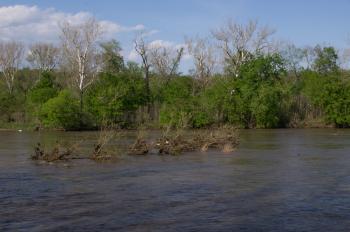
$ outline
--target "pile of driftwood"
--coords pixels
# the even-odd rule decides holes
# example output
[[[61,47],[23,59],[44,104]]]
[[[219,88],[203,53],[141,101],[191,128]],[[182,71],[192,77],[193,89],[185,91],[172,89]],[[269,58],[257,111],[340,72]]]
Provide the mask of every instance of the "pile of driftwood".
[[[135,141],[128,149],[128,155],[145,155],[149,154],[170,155],[179,155],[187,152],[198,151],[206,152],[209,149],[215,149],[224,152],[232,152],[238,146],[238,137],[235,129],[229,128],[220,128],[213,130],[200,130],[187,133],[183,131],[168,131],[164,133],[158,138],[153,140],[147,140],[144,131],[139,131],[138,135]],[[114,138],[120,134],[115,130],[105,129],[100,132],[97,142],[93,147],[91,154],[87,156],[78,155],[77,152],[82,141],[71,146],[64,147],[57,143],[52,150],[48,152],[43,149],[39,142],[35,148],[35,153],[30,157],[34,160],[40,160],[50,162],[61,161],[65,161],[73,159],[90,159],[96,161],[108,161],[117,157],[115,153],[107,149],[107,144]]]
[[[53,149],[49,152],[45,151],[42,147],[40,143],[39,143],[35,146],[35,150],[33,155],[30,157],[34,160],[40,160],[49,162],[60,161],[66,161],[72,159],[78,158],[79,157],[74,157],[73,154],[75,152],[76,148],[75,144],[74,146],[70,146],[65,148],[61,146],[57,141]]]
[[[165,133],[159,138],[155,141],[148,141],[144,138],[138,137],[133,145],[129,148],[129,154],[134,155],[145,155],[150,153],[154,153],[162,155],[178,155],[186,152],[199,151],[205,152],[209,149],[215,149],[219,150],[223,152],[233,152],[238,145],[238,139],[237,134],[235,129],[229,128],[219,128],[221,129],[209,130],[203,130],[197,131],[187,134],[182,131],[171,132]]]
[[[93,145],[92,149],[91,154],[85,155],[81,155],[81,143],[85,141],[83,139],[72,145],[64,145],[66,146],[61,145],[57,142],[53,149],[48,151],[42,147],[40,143],[37,144],[34,149],[34,155],[31,156],[32,160],[45,161],[47,162],[66,161],[74,159],[89,159],[97,161],[101,161],[110,160],[114,158],[111,152],[106,148],[108,143],[114,138],[118,135],[117,130],[110,128],[102,128],[97,139],[97,143]]]

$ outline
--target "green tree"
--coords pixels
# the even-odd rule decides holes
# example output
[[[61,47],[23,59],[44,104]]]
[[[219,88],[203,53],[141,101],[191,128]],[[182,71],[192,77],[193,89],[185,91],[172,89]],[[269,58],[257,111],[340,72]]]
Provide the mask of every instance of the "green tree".
[[[72,95],[72,93],[67,90],[63,90],[57,95],[59,96],[49,99],[42,107],[40,113],[40,118],[44,126],[51,128],[61,128],[69,130],[81,129],[81,125],[79,105],[79,100]]]
[[[15,111],[16,113],[16,101],[15,96],[14,96],[7,91],[0,90],[0,119],[5,122],[10,122],[15,120],[12,117],[12,115]]]
[[[103,71],[106,72],[111,73],[115,73],[113,74],[120,72],[124,67],[124,62],[123,58],[121,54],[121,48],[119,42],[113,39],[112,40],[105,42],[101,43],[100,45],[102,49],[102,55],[101,53],[103,65]]]
[[[276,127],[281,126],[283,120],[282,113],[282,106],[280,103],[283,99],[282,89],[280,86],[282,82],[282,78],[285,74],[284,62],[278,53],[273,55],[259,56],[252,60],[242,65],[237,81],[235,82],[236,90],[233,94],[235,95],[235,102],[239,104],[237,114],[238,112],[241,123],[246,127]]]
[[[316,46],[315,48],[316,58],[313,65],[315,71],[323,75],[325,75],[339,71],[339,68],[337,63],[338,57],[337,53],[334,47],[324,47]]]
[[[179,77],[170,79],[168,83],[161,88],[161,94],[160,98],[162,104],[160,110],[160,125],[168,125],[176,127],[184,127],[191,126],[192,113],[193,107],[193,100],[192,93],[193,79],[189,77]]]
[[[88,111],[91,115],[93,115],[99,124],[103,121],[106,121],[110,123],[131,123],[123,121],[123,115],[126,113],[131,113],[146,102],[146,97],[144,92],[143,79],[139,76],[135,75],[135,73],[131,71],[126,71],[113,75],[108,73],[102,74],[99,80],[88,92],[86,100]]]
[[[29,98],[31,102],[40,106],[50,99],[57,96],[59,89],[58,85],[55,83],[53,74],[49,72],[43,72],[40,79],[29,92]]]
[[[29,90],[27,99],[26,100],[26,111],[30,113],[28,113],[28,117],[30,117],[32,121],[37,121],[39,116],[39,114],[44,103],[46,103],[48,100],[57,96],[59,91],[59,86],[55,83],[54,76],[51,72],[43,72],[42,74],[41,72],[41,77],[37,83]]]

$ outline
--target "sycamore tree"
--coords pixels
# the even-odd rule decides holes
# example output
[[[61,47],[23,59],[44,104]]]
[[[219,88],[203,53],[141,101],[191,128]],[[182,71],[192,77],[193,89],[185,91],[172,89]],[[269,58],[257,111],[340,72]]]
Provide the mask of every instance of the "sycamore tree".
[[[31,65],[33,67],[40,70],[42,72],[49,72],[53,70],[53,69],[57,67],[59,60],[59,48],[53,44],[49,43],[39,42],[30,46],[29,52],[27,56],[27,60]]]
[[[271,50],[272,43],[270,39],[271,35],[275,32],[266,26],[260,27],[257,21],[250,20],[247,24],[242,24],[229,20],[226,25],[216,30],[213,30],[212,33],[214,37],[218,42],[219,47],[222,51],[225,60],[226,70],[229,74],[238,75],[239,70],[242,65],[247,62],[253,59],[255,55],[260,55]]]
[[[98,42],[102,35],[103,34],[101,24],[94,18],[88,18],[87,20],[79,24],[74,24],[67,22],[61,24],[61,39],[63,51],[63,64],[70,74],[71,76],[72,86],[78,89],[80,97],[80,112],[83,112],[83,95],[86,90],[96,79],[100,67],[101,61],[98,49]]]
[[[10,41],[12,42],[1,42],[0,45],[0,68],[7,87],[10,94],[14,93],[13,92],[16,74],[21,64],[23,57],[24,50],[24,46],[23,43],[15,41]]]
[[[193,76],[201,82],[202,87],[208,86],[209,79],[213,76],[214,72],[215,66],[217,62],[215,53],[214,48],[208,39],[196,37],[197,38],[187,38],[186,43],[189,54],[193,57],[194,69]]]

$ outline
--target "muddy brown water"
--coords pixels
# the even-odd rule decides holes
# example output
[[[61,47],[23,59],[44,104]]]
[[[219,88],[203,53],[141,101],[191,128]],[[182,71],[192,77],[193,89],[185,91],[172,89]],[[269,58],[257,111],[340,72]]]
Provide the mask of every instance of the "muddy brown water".
[[[203,153],[189,153],[178,157],[153,155],[142,157],[131,157],[124,155],[119,161],[112,163],[97,163],[85,160],[78,160],[64,164],[42,165],[28,159],[36,142],[41,141],[49,144],[56,140],[65,141],[86,139],[86,147],[92,144],[97,136],[95,132],[56,132],[36,133],[0,132],[0,231],[350,231],[350,130],[316,129],[280,130],[245,130],[240,132],[241,144],[237,151],[231,154],[224,154],[214,151]],[[122,147],[131,142],[135,134],[131,133],[114,143]]]

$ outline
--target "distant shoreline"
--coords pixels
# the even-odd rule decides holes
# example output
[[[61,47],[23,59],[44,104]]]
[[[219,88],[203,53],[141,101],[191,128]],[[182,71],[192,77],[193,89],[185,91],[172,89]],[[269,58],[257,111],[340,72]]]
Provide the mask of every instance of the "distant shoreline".
[[[59,132],[57,131],[64,132],[85,132],[92,131],[90,132],[99,131],[99,129],[91,129],[71,130],[67,130],[51,128],[48,128],[37,130],[34,128],[23,127],[23,129],[19,128],[0,128],[0,132]],[[340,128],[330,125],[326,125],[320,126],[310,125],[312,126],[296,127],[288,127],[268,128],[241,128],[237,127],[236,129],[241,130],[268,130],[289,129],[350,129],[348,128]],[[124,128],[120,130],[132,131],[136,131],[139,129],[135,128]],[[147,130],[162,130],[162,128],[155,128],[149,127],[151,128],[144,128]],[[215,129],[215,127],[210,127],[206,128],[201,128],[198,130],[205,129]],[[193,128],[188,128],[185,130],[197,130],[199,129]]]

